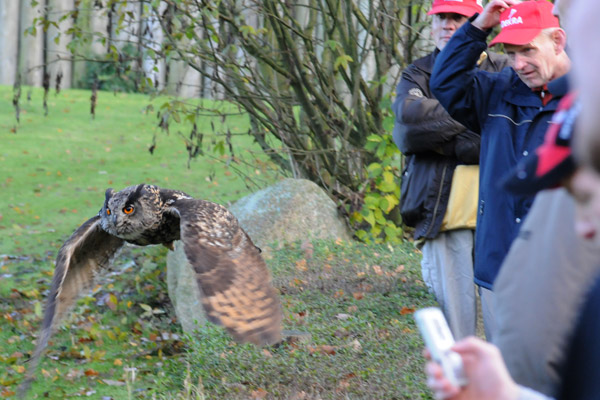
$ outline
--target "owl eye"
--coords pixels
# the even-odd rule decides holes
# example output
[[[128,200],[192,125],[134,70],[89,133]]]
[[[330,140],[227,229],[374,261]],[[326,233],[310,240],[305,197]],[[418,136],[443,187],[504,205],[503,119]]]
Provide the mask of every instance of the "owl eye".
[[[129,214],[133,213],[134,209],[134,207],[132,206],[127,206],[123,208],[123,211],[125,214]]]
[[[110,209],[107,208],[106,210],[106,214],[109,215],[111,215],[111,213]]]

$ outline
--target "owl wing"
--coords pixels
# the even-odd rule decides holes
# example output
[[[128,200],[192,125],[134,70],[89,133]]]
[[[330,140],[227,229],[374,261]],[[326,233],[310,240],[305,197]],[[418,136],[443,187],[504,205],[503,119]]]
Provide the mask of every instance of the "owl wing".
[[[269,272],[259,250],[238,223],[237,219],[225,208],[217,204],[197,199],[176,201],[173,205],[180,217],[181,238],[187,259],[195,271],[197,282],[202,294],[202,301],[207,317],[211,322],[221,325],[239,342],[249,342],[259,345],[273,344],[281,341],[281,330],[282,312],[277,292],[272,285]]]
[[[45,309],[41,332],[38,338],[35,350],[31,359],[25,382],[21,390],[26,390],[36,370],[39,359],[46,347],[53,330],[72,307],[82,292],[91,289],[96,275],[99,271],[108,266],[112,258],[123,245],[124,241],[105,232],[100,225],[100,217],[96,216],[88,220],[71,235],[58,252],[54,273]]]

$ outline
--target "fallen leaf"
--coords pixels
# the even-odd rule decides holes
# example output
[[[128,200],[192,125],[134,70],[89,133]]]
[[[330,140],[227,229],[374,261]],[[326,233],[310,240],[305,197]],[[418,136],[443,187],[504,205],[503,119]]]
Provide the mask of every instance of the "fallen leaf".
[[[98,376],[99,374],[98,372],[92,369],[88,369],[83,373],[87,376]]]
[[[263,354],[268,358],[272,358],[273,356],[270,351],[266,349],[262,349]]]
[[[358,306],[354,305],[350,305],[352,306],[348,306],[347,309],[348,312],[351,313],[358,311]]]
[[[334,346],[326,345],[323,345],[319,346],[319,351],[324,354],[331,355],[337,354],[336,353],[336,349]]]
[[[351,317],[350,316],[349,314],[342,313],[340,313],[336,315],[336,318],[340,320],[346,320]]]
[[[303,272],[303,271],[307,271],[307,261],[304,259],[300,259],[302,260],[296,261],[296,269]]]
[[[355,292],[354,291],[353,296],[356,300],[360,300],[364,298],[364,293],[362,292]]]
[[[300,247],[304,252],[305,258],[308,260],[312,259],[314,251],[314,248],[312,243],[308,240],[307,240],[303,242]]]
[[[407,307],[402,307],[401,311],[400,309],[400,314],[403,315],[413,314],[415,312],[415,308]]]
[[[381,267],[378,265],[373,265],[372,268],[375,273],[376,274],[380,276],[383,275],[383,271]]]
[[[258,388],[258,389],[251,392],[251,398],[254,399],[264,399],[268,394],[269,393],[265,390],[261,388]]]

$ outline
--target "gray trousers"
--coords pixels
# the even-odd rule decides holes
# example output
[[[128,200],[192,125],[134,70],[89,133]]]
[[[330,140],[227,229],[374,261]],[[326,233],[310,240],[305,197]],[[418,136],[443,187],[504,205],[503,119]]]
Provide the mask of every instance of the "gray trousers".
[[[440,233],[436,238],[425,241],[422,250],[423,256],[421,265],[423,279],[436,298],[447,320],[451,330],[456,340],[469,336],[475,335],[477,318],[476,297],[473,270],[473,257],[474,231],[470,229],[459,229]]]

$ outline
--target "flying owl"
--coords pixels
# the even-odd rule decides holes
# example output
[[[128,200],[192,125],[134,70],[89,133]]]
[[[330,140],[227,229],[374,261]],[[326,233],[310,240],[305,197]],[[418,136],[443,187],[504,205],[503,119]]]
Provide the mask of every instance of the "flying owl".
[[[151,185],[141,184],[115,192],[111,189],[106,190],[104,204],[98,214],[88,220],[71,235],[59,250],[41,330],[28,372],[33,373],[53,331],[71,308],[81,293],[93,287],[95,276],[108,266],[118,251],[126,242],[141,246],[162,244],[172,249],[174,240],[181,240],[187,260],[193,268],[202,296],[202,303],[209,321],[223,326],[237,341],[253,343],[257,345],[275,344],[281,340],[281,328],[282,314],[277,292],[271,284],[270,275],[258,248],[239,224],[234,215],[221,205],[199,199],[195,199],[180,191],[166,189]]]

